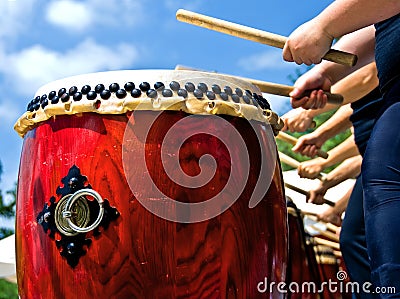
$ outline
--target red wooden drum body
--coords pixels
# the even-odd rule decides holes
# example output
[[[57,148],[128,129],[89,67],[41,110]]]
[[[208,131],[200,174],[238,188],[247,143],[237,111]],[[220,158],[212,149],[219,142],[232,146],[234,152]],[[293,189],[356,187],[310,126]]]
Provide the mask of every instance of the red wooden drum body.
[[[312,246],[307,242],[302,217],[297,208],[290,200],[288,204],[289,241],[289,252],[287,278],[287,283],[290,294],[290,298],[320,298],[320,294],[317,292],[321,284],[321,279],[317,262]],[[313,285],[315,285],[316,289],[313,289]],[[314,284],[309,286],[309,283]]]
[[[268,133],[270,124],[231,115],[193,115],[179,109],[172,111],[149,111],[145,109],[115,113],[89,111],[85,107],[83,113],[59,113],[32,125],[25,131],[19,174],[16,235],[18,285],[21,298],[265,298],[281,296],[275,288],[272,293],[259,291],[257,285],[265,279],[276,282],[285,281],[287,261],[287,221],[280,167],[274,151],[274,136]],[[263,197],[258,199],[254,207],[248,207],[262,171],[262,159],[266,159],[268,167],[272,169],[269,188]],[[245,144],[249,160],[242,159],[242,149],[234,146],[236,140],[221,141],[218,137],[227,134],[226,127],[221,127],[218,119],[237,131]],[[204,215],[194,214],[193,206],[215,197],[223,204],[213,217],[200,218],[210,212],[205,209]],[[164,209],[171,219],[157,215],[145,203],[163,203],[167,198],[189,204],[183,212],[173,204],[164,205]],[[211,174],[211,180],[200,186],[186,186],[176,183],[175,179],[189,180],[197,177],[201,173]],[[86,77],[93,89],[98,78],[89,76],[58,83],[60,87],[83,86]],[[112,95],[108,100],[93,100],[92,109],[106,108],[109,102],[117,102],[121,97]],[[93,230],[81,233],[65,224],[69,221],[79,228],[93,226]],[[155,197],[142,195],[158,188],[163,196]],[[212,155],[214,165],[201,161],[204,155]],[[180,170],[168,166],[173,159],[178,159]],[[236,186],[221,194],[229,180]],[[114,81],[113,72],[102,76],[110,77],[105,86]],[[186,138],[187,130],[199,133]],[[141,154],[146,167],[144,172],[140,164]],[[174,127],[173,139],[166,135]],[[72,96],[63,105],[73,102]],[[133,77],[140,77],[137,71]],[[186,140],[180,144],[181,137]]]

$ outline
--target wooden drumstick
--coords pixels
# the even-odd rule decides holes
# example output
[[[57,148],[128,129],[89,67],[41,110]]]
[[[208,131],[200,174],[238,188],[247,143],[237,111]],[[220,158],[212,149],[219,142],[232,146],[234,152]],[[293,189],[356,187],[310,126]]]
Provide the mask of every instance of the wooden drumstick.
[[[278,152],[279,157],[281,161],[282,162],[292,167],[297,168],[299,167],[300,163],[300,162],[281,152]],[[325,175],[321,173],[319,173],[317,177],[318,179],[323,180]]]
[[[271,33],[234,23],[207,16],[181,9],[179,9],[176,14],[177,20],[212,30],[249,40],[283,49],[287,39],[286,37]],[[358,60],[356,55],[336,50],[330,49],[323,58],[323,59],[349,66],[354,66]]]
[[[294,146],[297,143],[298,139],[288,134],[283,132],[279,132],[279,133],[277,136],[277,138],[286,142]],[[328,154],[320,149],[319,150],[318,148],[317,153],[318,156],[323,158],[326,159],[328,158]]]
[[[290,93],[294,90],[294,86],[285,85],[281,84],[268,82],[249,78],[236,76],[234,77],[247,81],[255,85],[259,88],[261,92],[277,95],[281,96],[290,97]],[[343,96],[339,94],[334,94],[327,92],[323,92],[327,97],[328,103],[337,105],[341,105],[343,102]],[[180,65],[175,66],[175,70],[182,70],[203,71],[198,69],[197,69]],[[309,96],[312,90],[304,92],[300,97]],[[232,75],[227,75],[233,77]]]
[[[281,84],[266,82],[253,79],[241,78],[247,80],[253,84],[259,87],[259,89],[263,92],[282,96],[289,97],[291,96],[289,94],[293,91],[295,87]],[[340,105],[343,103],[343,96],[339,94],[333,94],[328,92],[324,92],[324,93],[327,97],[327,102],[331,104]],[[301,98],[305,96],[310,96],[312,90],[309,90],[305,92],[298,98]]]
[[[329,222],[327,222],[321,219],[319,219],[316,213],[308,212],[301,211],[302,214],[305,215],[311,219],[317,222],[320,222],[324,224],[327,228],[335,233],[339,228],[339,227]]]
[[[340,250],[333,250],[333,255],[334,253],[335,257],[340,258],[342,258],[342,254]]]
[[[322,236],[326,237],[331,240],[337,242],[339,242],[339,237],[335,234],[331,232],[322,230],[317,227],[314,225],[310,225],[311,228],[316,231]]]
[[[322,238],[316,237],[314,237],[314,241],[318,244],[320,245],[324,245],[332,248],[338,250],[340,250],[340,244],[336,242],[327,240]]]
[[[284,184],[285,186],[286,187],[303,195],[307,197],[310,197],[310,193],[307,191],[295,186],[290,184],[290,183],[285,182]],[[335,206],[335,203],[331,201],[324,198],[323,199],[324,203],[330,206]]]

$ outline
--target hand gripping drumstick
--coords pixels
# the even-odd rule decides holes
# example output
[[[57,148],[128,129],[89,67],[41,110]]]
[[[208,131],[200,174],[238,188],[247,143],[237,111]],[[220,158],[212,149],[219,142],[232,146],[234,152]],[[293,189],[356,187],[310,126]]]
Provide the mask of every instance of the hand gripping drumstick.
[[[304,190],[300,188],[285,182],[284,184],[285,186],[286,187],[290,189],[308,197],[310,196],[310,194],[309,192]],[[331,201],[324,198],[324,203],[330,206],[335,206],[335,203]]]
[[[293,91],[295,87],[286,85],[262,81],[240,77],[242,79],[246,80],[255,85],[263,92],[282,96],[290,97],[291,96],[289,94]],[[339,94],[333,94],[328,92],[324,92],[324,93],[327,97],[327,102],[331,104],[340,105],[343,103],[343,96]],[[312,90],[307,90],[298,98],[300,98],[304,96],[308,96],[310,95]]]
[[[285,154],[281,152],[278,152],[280,160],[284,163],[292,167],[297,168],[300,164],[298,161]],[[318,179],[323,180],[325,175],[321,173],[319,173],[317,177]]]
[[[265,44],[282,49],[286,42],[286,37],[245,26],[218,19],[181,9],[179,9],[176,14],[177,20],[202,27],[241,38]],[[323,59],[349,66],[354,66],[358,60],[356,55],[332,49],[331,49],[324,55]]]
[[[286,142],[292,145],[294,145],[297,143],[298,139],[288,134],[283,132],[279,132],[279,133],[276,138],[277,138]],[[326,159],[328,158],[328,154],[325,152],[319,149],[317,152],[317,154],[318,156],[323,158]]]
[[[234,77],[247,81],[255,85],[259,88],[261,92],[277,95],[281,96],[290,97],[290,92],[294,91],[294,86],[285,85],[258,80],[249,78],[227,75]],[[327,97],[329,103],[339,105],[341,105],[343,101],[343,96],[339,94],[334,94],[327,92],[323,92]],[[200,70],[193,68],[180,65],[175,66],[175,70],[185,70],[200,71]],[[312,91],[307,91],[301,96],[309,96]]]
[[[278,152],[280,160],[284,163],[289,165],[290,166],[297,168],[300,163],[294,159],[280,152]],[[285,182],[284,185],[288,188],[299,193],[307,197],[311,196],[309,192],[300,188],[290,184],[290,183]],[[331,201],[324,198],[324,203],[325,203],[331,206],[335,206],[335,203]],[[321,172],[318,176],[319,179],[322,180],[324,179],[324,176]]]

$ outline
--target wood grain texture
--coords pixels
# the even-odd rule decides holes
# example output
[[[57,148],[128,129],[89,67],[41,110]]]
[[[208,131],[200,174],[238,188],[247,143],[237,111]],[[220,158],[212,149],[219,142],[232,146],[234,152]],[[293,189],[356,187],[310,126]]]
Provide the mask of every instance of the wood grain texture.
[[[148,169],[156,183],[174,199],[187,202],[197,202],[208,198],[222,188],[228,176],[234,176],[234,180],[242,180],[244,173],[232,173],[228,172],[231,155],[214,137],[203,134],[190,139],[183,146],[180,159],[182,168],[192,175],[197,171],[199,156],[207,152],[220,162],[211,183],[195,190],[175,185],[165,177],[159,157],[159,145],[167,128],[188,115],[183,113],[165,112],[153,125],[147,139],[142,135],[143,119],[155,112],[136,111],[129,120],[128,115],[103,116],[90,113],[72,116],[62,116],[47,121],[28,133],[25,137],[21,156],[16,219],[17,272],[20,298],[251,298],[276,298],[279,294],[259,294],[256,284],[266,278],[277,281],[285,281],[288,244],[286,206],[283,191],[281,171],[277,160],[271,161],[276,167],[269,190],[261,202],[253,209],[248,209],[248,201],[256,183],[260,167],[260,155],[271,155],[266,144],[259,145],[246,120],[230,117],[225,118],[238,129],[248,146],[251,170],[245,188],[236,202],[222,214],[207,221],[187,224],[168,221],[153,215],[140,204],[129,187],[127,179],[140,179],[140,172],[133,178],[126,177],[123,168],[122,154],[125,129],[130,125],[135,135],[128,148],[135,155],[135,146],[146,144],[146,160]],[[54,242],[37,222],[36,217],[56,191],[62,179],[73,165],[77,166],[94,189],[119,210],[120,217],[98,236],[86,235],[92,238],[92,243],[75,268],[71,268],[60,254]],[[193,125],[214,126],[205,116],[199,116]],[[153,188],[151,182],[145,183],[142,188]],[[274,142],[273,138],[265,136],[264,142]],[[258,129],[263,130],[260,123]]]
[[[311,282],[318,286],[320,285],[321,279],[319,269],[312,244],[308,243],[306,239],[307,237],[304,230],[303,221],[299,212],[298,214],[296,209],[292,207],[288,207],[289,239],[289,254],[288,265],[287,284],[295,283],[299,286],[299,292],[294,292],[290,298],[319,298],[319,293],[307,292],[307,289],[302,290],[302,284]]]

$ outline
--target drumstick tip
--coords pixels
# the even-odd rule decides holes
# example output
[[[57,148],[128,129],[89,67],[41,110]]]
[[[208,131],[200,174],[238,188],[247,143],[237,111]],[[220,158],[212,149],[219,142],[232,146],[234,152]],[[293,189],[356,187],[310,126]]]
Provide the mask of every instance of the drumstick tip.
[[[177,10],[176,13],[176,18],[177,20],[181,20],[183,15],[184,16],[185,16],[193,12],[190,12],[187,10],[181,8]]]

